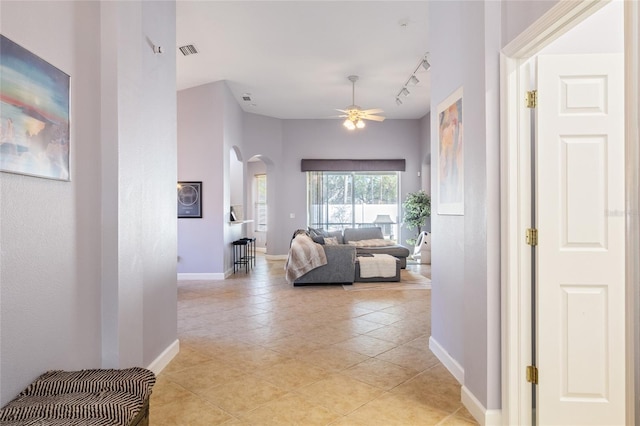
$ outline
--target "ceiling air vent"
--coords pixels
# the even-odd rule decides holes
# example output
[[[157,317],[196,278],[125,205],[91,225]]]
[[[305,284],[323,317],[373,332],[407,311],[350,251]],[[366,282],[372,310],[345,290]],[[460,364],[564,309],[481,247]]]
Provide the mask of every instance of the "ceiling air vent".
[[[243,101],[250,102],[251,100],[251,94],[247,93],[243,94],[242,97]]]
[[[197,54],[198,52],[195,46],[191,44],[190,44],[188,45],[187,45],[179,47],[179,49],[184,56],[192,55],[193,54]]]

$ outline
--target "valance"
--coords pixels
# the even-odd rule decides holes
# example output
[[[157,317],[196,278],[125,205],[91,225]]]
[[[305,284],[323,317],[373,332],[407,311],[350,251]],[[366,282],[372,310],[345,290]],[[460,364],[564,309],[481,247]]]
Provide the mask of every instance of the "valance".
[[[314,171],[406,171],[406,159],[367,159],[363,160],[345,159],[301,159],[301,172]]]

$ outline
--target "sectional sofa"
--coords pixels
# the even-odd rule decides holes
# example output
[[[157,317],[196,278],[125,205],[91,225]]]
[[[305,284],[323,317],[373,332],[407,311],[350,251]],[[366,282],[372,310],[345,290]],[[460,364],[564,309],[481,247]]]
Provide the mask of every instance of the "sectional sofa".
[[[357,254],[387,254],[396,257],[401,268],[406,268],[406,260],[410,253],[409,249],[384,238],[380,227],[372,227],[370,228],[348,228],[343,231],[327,231],[309,228],[308,232],[314,241],[323,245],[328,264],[312,270],[294,281],[294,285],[301,285],[325,283],[354,283],[356,273],[355,262]]]

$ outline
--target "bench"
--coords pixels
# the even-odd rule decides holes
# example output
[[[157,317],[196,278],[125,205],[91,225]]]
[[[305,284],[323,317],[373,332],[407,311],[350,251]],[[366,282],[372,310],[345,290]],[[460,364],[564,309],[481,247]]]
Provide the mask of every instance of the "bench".
[[[50,371],[40,376],[15,398],[0,410],[0,424],[4,426],[14,425],[31,426],[39,425],[56,426],[100,426],[105,425],[140,426],[149,426],[149,398],[156,379],[154,373],[147,369],[134,367],[127,369],[99,369],[68,372],[59,370]]]

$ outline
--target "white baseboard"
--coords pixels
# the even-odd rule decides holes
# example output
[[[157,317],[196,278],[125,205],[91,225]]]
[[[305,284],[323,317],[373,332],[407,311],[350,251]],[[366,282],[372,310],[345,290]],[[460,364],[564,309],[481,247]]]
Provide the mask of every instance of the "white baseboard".
[[[501,410],[497,409],[487,410],[473,394],[469,390],[466,386],[462,386],[461,393],[461,400],[463,404],[474,418],[483,426],[497,426],[501,425]]]
[[[288,257],[288,255],[270,255],[269,254],[265,255],[265,257],[266,260],[286,260]]]
[[[429,341],[429,348],[434,354],[451,373],[461,385],[464,384],[464,368],[453,358],[450,355],[431,335]]]
[[[152,371],[157,375],[166,367],[169,363],[179,352],[179,340],[176,340],[165,349],[147,368]]]
[[[177,273],[177,280],[225,280],[225,273]]]

